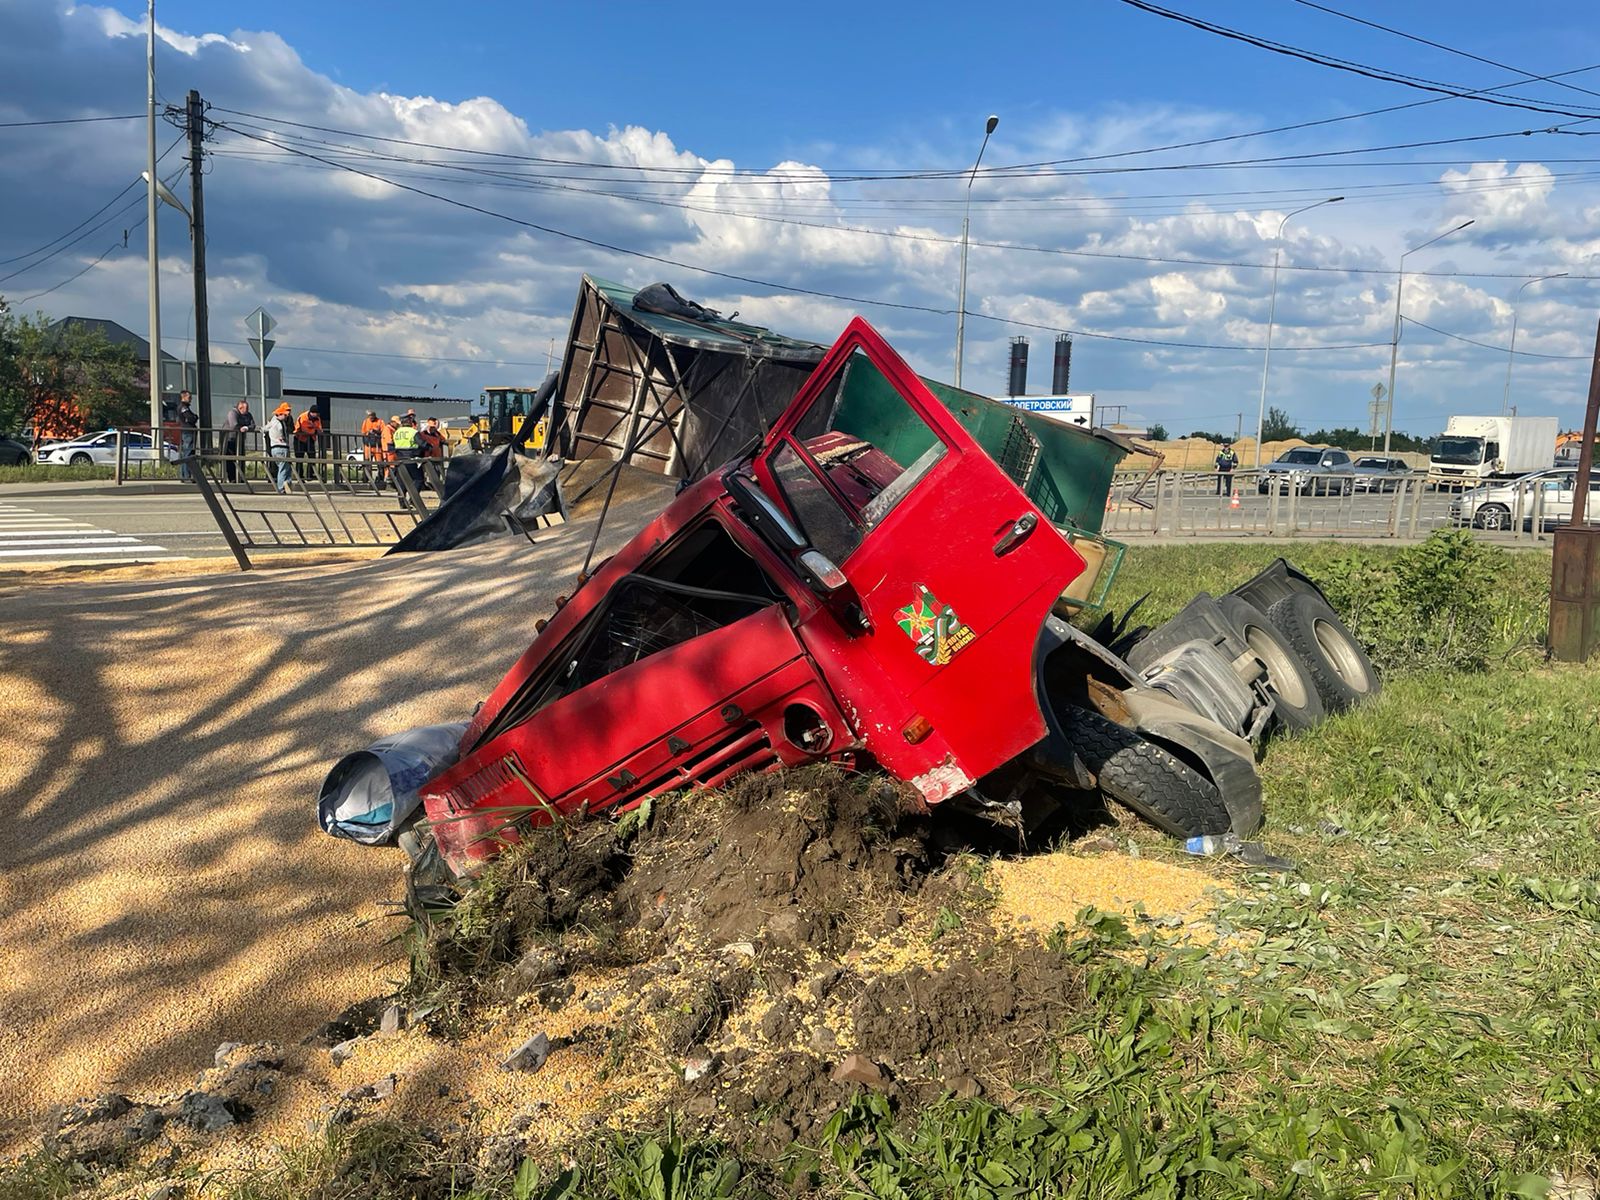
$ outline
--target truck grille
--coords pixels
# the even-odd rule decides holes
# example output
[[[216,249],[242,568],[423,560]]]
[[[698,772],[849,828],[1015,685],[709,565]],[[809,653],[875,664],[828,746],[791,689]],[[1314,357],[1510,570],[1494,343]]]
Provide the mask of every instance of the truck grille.
[[[617,796],[616,807],[621,809],[636,805],[647,796],[677,789],[695,787],[711,788],[719,786],[739,774],[771,770],[779,764],[765,732],[758,723],[750,722],[726,733],[694,754],[653,778],[635,783]]]

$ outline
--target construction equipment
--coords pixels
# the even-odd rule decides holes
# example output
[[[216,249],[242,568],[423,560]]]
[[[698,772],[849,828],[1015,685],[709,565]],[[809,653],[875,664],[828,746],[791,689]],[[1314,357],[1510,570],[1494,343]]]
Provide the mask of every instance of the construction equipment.
[[[539,388],[495,386],[484,389],[479,400],[485,410],[476,416],[474,430],[483,449],[514,443],[521,445],[526,452],[544,448],[549,426],[548,412],[534,417],[534,426],[528,438],[523,437],[524,424],[534,411]]]
[[[813,762],[870,763],[902,781],[914,803],[982,809],[1027,828],[1067,808],[1109,797],[1178,836],[1254,832],[1263,816],[1254,745],[1276,727],[1303,728],[1377,690],[1376,673],[1312,582],[1282,561],[1223,598],[1201,595],[1160,629],[1129,629],[1106,618],[1089,634],[1056,615],[1062,599],[1090,568],[1085,555],[982,446],[972,430],[861,318],[854,319],[752,450],[702,475],[620,551],[583,579],[468,723],[459,760],[422,789],[433,845],[453,872],[468,874],[535,825],[630,808],[671,789],[717,786],[739,773]]]

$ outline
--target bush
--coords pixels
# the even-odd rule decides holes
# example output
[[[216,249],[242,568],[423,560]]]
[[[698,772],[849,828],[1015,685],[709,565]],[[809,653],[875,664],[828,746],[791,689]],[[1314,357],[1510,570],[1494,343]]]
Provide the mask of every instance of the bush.
[[[1442,668],[1477,670],[1542,638],[1548,610],[1540,603],[1534,578],[1511,553],[1476,539],[1468,530],[1438,531],[1422,543],[1401,549],[1387,562],[1355,554],[1330,563],[1320,572],[1319,584],[1375,660],[1387,670]]]

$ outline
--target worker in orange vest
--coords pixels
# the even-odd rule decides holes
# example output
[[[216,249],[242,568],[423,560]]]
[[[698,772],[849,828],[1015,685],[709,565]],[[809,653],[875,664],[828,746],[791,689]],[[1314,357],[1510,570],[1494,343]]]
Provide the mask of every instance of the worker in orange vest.
[[[418,438],[421,458],[434,460],[438,464],[443,458],[444,434],[436,417],[429,417],[422,428],[418,431]]]
[[[363,453],[370,482],[376,487],[384,487],[384,473],[382,463],[383,423],[377,416],[374,410],[368,410],[361,426],[361,434]]]
[[[313,464],[307,461],[318,457],[323,426],[319,412],[313,407],[299,414],[294,429],[294,446],[299,476],[302,481],[309,480],[316,472]]]

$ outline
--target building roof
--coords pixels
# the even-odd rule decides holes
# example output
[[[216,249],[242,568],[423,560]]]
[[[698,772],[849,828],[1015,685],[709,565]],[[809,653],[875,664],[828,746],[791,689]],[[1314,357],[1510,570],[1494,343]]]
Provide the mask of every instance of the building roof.
[[[110,319],[76,316],[67,316],[52,323],[48,328],[54,330],[81,329],[101,332],[110,344],[131,346],[140,361],[149,361],[149,341]],[[163,350],[160,357],[165,361],[177,361],[176,357]]]

